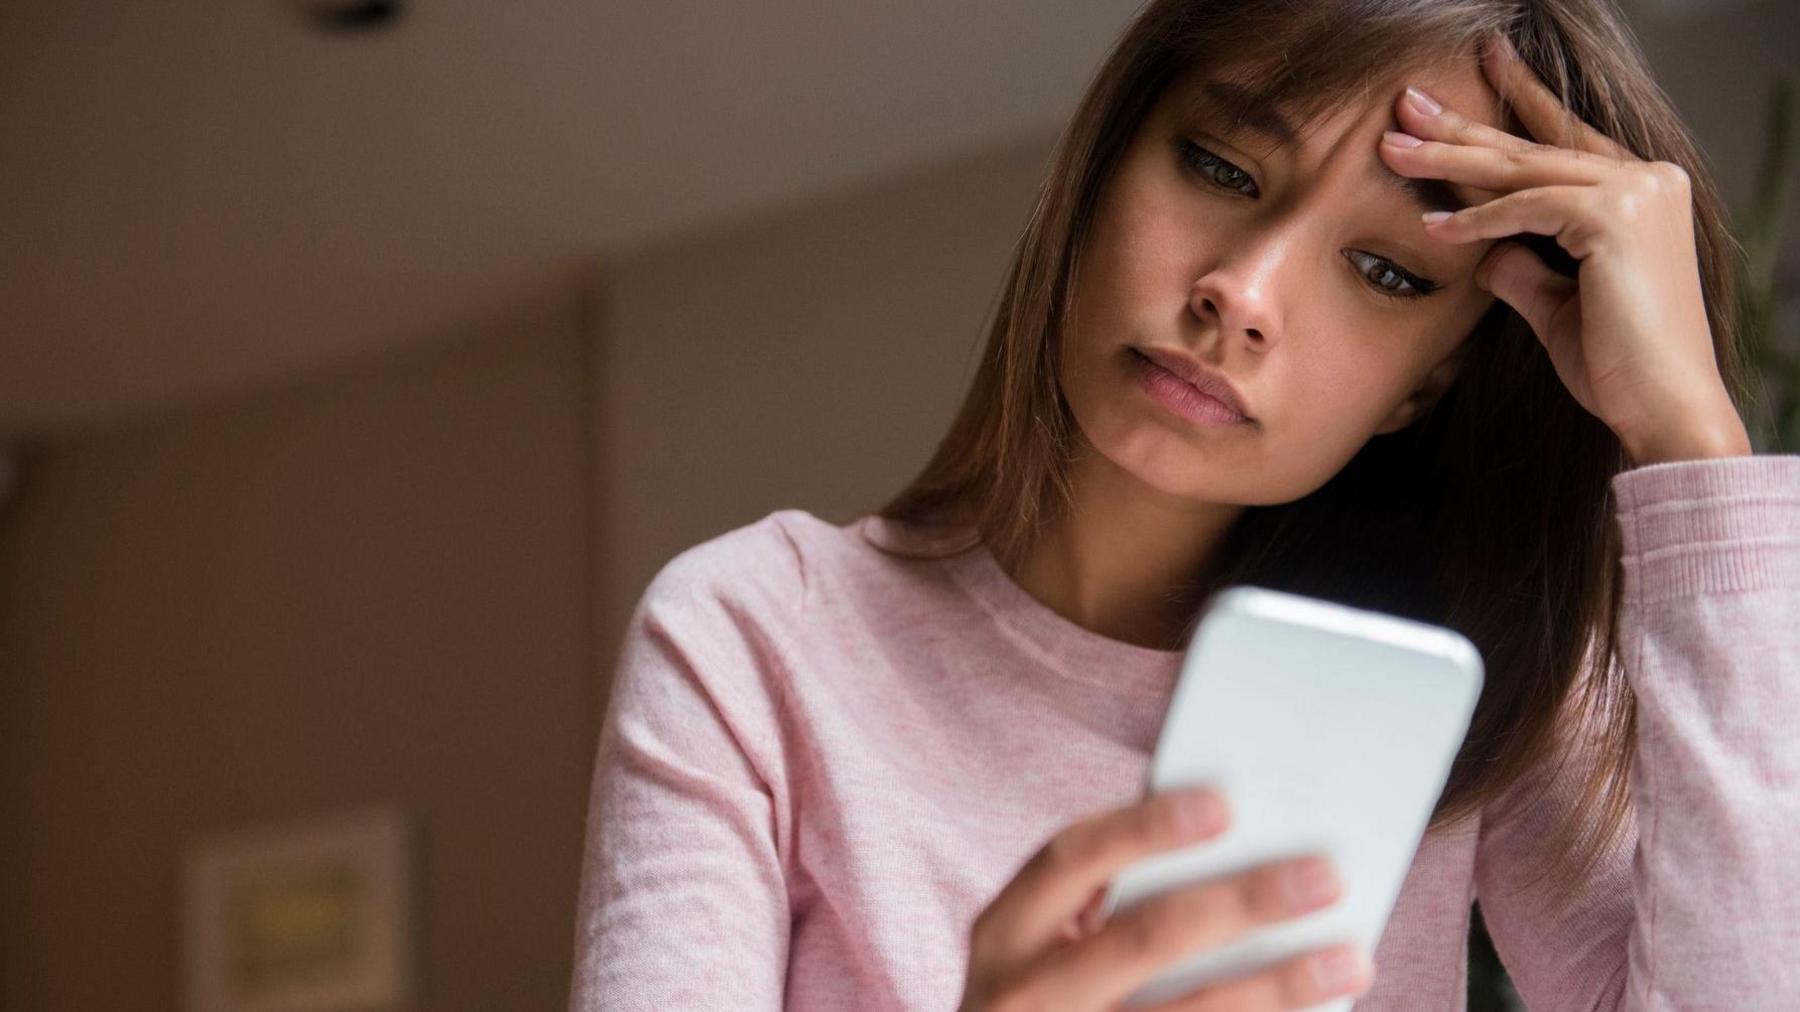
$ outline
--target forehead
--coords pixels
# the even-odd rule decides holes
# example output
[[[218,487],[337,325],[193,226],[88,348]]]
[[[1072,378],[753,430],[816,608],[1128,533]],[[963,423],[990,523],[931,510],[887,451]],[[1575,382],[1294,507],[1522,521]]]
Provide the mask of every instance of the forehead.
[[[1474,59],[1418,61],[1371,77],[1334,93],[1287,85],[1273,88],[1252,67],[1228,65],[1189,69],[1163,97],[1173,116],[1219,125],[1235,134],[1241,130],[1266,143],[1270,149],[1303,147],[1316,131],[1330,136],[1336,131],[1318,129],[1329,123],[1350,123],[1357,130],[1400,129],[1394,107],[1405,86],[1415,86],[1433,97],[1449,111],[1503,131],[1508,129],[1508,109]],[[1484,200],[1484,192],[1442,180],[1401,177],[1370,150],[1370,159],[1382,180],[1427,210],[1456,210]]]
[[[1359,119],[1377,114],[1392,121],[1394,102],[1408,84],[1424,90],[1449,109],[1479,123],[1507,131],[1509,111],[1474,59],[1439,60],[1416,63],[1367,78],[1360,85],[1320,92],[1289,84],[1278,89],[1268,87],[1255,66],[1230,64],[1191,67],[1179,77],[1163,99],[1177,111],[1220,112],[1275,139],[1283,134],[1296,134],[1300,140],[1318,123],[1343,117]]]

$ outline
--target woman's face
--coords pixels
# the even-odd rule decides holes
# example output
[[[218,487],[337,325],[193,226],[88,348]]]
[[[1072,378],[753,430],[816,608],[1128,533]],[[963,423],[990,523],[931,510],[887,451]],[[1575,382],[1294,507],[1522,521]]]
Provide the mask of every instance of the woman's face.
[[[1384,130],[1398,130],[1393,103],[1399,89],[1371,91],[1327,112],[1305,136],[1284,144],[1249,124],[1234,128],[1207,98],[1207,79],[1191,75],[1166,92],[1126,150],[1102,199],[1080,261],[1073,309],[1057,365],[1062,390],[1087,441],[1113,463],[1163,493],[1200,502],[1257,505],[1294,501],[1325,483],[1375,434],[1402,428],[1452,379],[1461,342],[1492,300],[1472,280],[1488,242],[1451,245],[1426,236],[1419,215],[1425,208],[1406,193],[1377,151]],[[1184,352],[1225,377],[1239,392],[1250,420],[1223,425],[1200,424],[1171,410],[1142,387],[1141,347]],[[1449,108],[1491,125],[1501,125],[1500,102],[1473,61],[1405,78]],[[1462,203],[1480,203],[1494,194],[1451,186]]]

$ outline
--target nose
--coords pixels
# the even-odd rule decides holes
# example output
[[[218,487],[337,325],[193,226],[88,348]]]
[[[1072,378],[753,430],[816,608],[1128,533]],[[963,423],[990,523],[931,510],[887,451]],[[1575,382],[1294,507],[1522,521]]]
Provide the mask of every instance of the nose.
[[[1201,275],[1190,289],[1190,311],[1203,322],[1217,327],[1226,339],[1242,335],[1249,347],[1263,351],[1280,332],[1280,318],[1275,296],[1283,283],[1293,283],[1287,278],[1292,242],[1280,230],[1270,229],[1259,235],[1246,235],[1229,243],[1226,250]]]

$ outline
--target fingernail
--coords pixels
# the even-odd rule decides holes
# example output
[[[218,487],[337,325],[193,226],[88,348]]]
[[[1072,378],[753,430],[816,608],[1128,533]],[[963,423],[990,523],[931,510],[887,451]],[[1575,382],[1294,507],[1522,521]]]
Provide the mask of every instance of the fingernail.
[[[1193,835],[1208,833],[1220,827],[1224,821],[1223,804],[1209,791],[1188,793],[1179,799],[1177,806],[1177,816],[1183,831]]]
[[[1452,216],[1452,212],[1439,210],[1437,211],[1424,212],[1421,216],[1423,222],[1428,225],[1438,223]]]
[[[1336,879],[1330,868],[1317,857],[1309,857],[1287,867],[1282,873],[1282,886],[1290,912],[1298,912],[1312,909],[1331,900],[1336,893]]]
[[[1419,146],[1423,142],[1418,138],[1409,134],[1393,131],[1384,131],[1383,138],[1384,142],[1400,147],[1410,148]]]
[[[1366,970],[1364,956],[1353,946],[1344,946],[1318,954],[1313,957],[1311,966],[1314,983],[1321,993],[1332,993],[1350,987],[1362,977]]]
[[[1406,89],[1406,95],[1415,110],[1426,116],[1434,116],[1441,112],[1441,106],[1427,94],[1409,85]]]

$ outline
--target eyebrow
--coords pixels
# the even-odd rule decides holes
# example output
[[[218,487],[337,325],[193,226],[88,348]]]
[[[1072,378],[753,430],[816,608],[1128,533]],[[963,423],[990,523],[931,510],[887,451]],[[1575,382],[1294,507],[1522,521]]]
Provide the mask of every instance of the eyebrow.
[[[1202,89],[1210,99],[1236,112],[1242,125],[1275,141],[1282,147],[1291,147],[1297,142],[1297,131],[1280,112],[1264,104],[1253,101],[1250,91],[1224,81],[1206,80],[1201,83]],[[1459,211],[1471,205],[1461,199],[1447,182],[1439,179],[1402,176],[1382,162],[1382,180],[1423,211]]]

